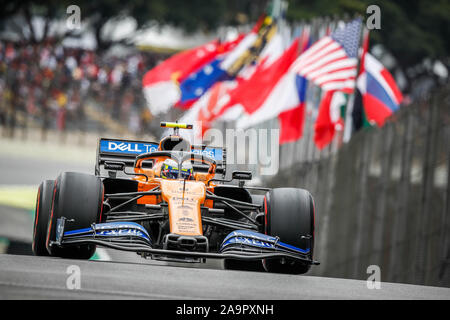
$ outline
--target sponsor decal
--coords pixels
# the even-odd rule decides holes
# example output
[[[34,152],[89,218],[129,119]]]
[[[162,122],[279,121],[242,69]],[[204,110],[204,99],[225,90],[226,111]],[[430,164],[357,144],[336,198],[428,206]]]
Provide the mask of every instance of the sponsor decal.
[[[276,242],[277,238],[263,234],[258,233],[245,230],[236,230],[227,235],[225,239],[225,241],[233,237],[238,237],[243,238],[247,237],[248,238],[252,238],[257,239],[263,241],[272,242]]]
[[[64,232],[64,236],[77,236],[82,235],[103,236],[112,236],[110,237],[119,236],[131,236],[140,237],[145,239],[151,241],[150,237],[148,233],[145,228],[140,225],[136,223],[130,222],[110,222],[108,223],[104,223],[96,224],[89,228],[80,229]],[[60,221],[63,219],[58,219],[58,227],[59,229]],[[63,226],[62,224],[61,230],[63,230]]]
[[[134,236],[147,238],[147,237],[142,231],[135,229],[113,229],[111,230],[103,230],[97,233],[96,234],[96,235],[105,236]]]
[[[100,140],[100,152],[120,153],[133,154],[139,154],[152,152],[157,151],[158,145],[156,144],[150,143],[128,142],[124,141],[106,140]]]
[[[238,244],[249,245],[264,248],[275,248],[275,245],[271,243],[252,238],[240,237],[233,237],[228,240],[224,243],[222,247],[224,247],[230,244]]]
[[[140,225],[132,222],[126,223],[120,222],[112,223],[108,223],[96,224],[95,227],[96,235],[109,236],[139,236],[144,238],[149,239],[149,236],[146,230]]]
[[[223,159],[223,150],[219,148],[208,148],[208,147],[202,150],[200,149],[192,149],[192,153],[197,154],[205,155],[215,160],[222,161]]]
[[[311,249],[301,249],[279,241],[279,239],[275,237],[254,232],[245,230],[236,230],[227,235],[222,243],[221,250],[227,246],[233,244],[249,245],[262,248],[281,249],[286,249],[295,251],[307,254]]]
[[[178,221],[183,222],[194,222],[194,220],[188,217],[182,217],[178,219]]]
[[[106,222],[108,223],[103,223],[95,224],[95,230],[115,229],[136,229],[146,233],[146,230],[140,225],[136,223],[132,222]]]
[[[138,155],[139,154],[153,152],[158,150],[158,144],[154,143],[132,142],[128,141],[112,140],[100,140],[100,152],[117,153],[134,154]],[[223,150],[220,148],[215,148],[207,147],[202,150],[197,148],[191,150],[192,153],[201,155],[205,155],[215,160],[222,161],[223,159]]]

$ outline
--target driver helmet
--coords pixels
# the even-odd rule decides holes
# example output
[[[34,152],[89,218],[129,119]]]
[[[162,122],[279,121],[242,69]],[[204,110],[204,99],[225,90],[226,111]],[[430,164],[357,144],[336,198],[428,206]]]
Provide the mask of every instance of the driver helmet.
[[[177,162],[171,159],[166,159],[163,163],[162,167],[161,168],[161,178],[166,179],[177,179],[179,171]],[[179,178],[186,179],[191,179],[192,177],[193,169],[192,171],[192,166],[188,163],[183,163],[182,166],[180,173],[181,173],[181,177]]]

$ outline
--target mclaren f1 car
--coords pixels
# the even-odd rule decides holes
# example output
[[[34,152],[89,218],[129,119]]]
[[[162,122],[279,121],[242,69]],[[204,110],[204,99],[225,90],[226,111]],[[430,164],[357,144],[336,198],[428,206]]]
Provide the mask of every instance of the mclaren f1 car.
[[[35,255],[79,259],[89,259],[94,253],[97,246],[135,252],[144,258],[171,261],[202,263],[209,259],[223,259],[225,269],[257,270],[282,273],[299,274],[307,272],[311,265],[318,264],[313,258],[315,209],[312,195],[304,189],[288,188],[267,188],[246,186],[245,181],[253,179],[250,171],[233,171],[230,179],[226,179],[226,149],[202,145],[192,145],[178,133],[181,128],[190,129],[192,125],[176,123],[161,123],[162,127],[173,128],[174,132],[157,143],[139,141],[100,139],[98,145],[95,174],[68,172],[61,173],[56,179],[43,181],[38,188],[32,248]]]

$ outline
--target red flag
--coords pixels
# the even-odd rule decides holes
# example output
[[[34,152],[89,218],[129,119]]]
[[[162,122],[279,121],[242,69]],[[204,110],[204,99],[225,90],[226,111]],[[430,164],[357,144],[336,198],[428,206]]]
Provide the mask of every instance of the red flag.
[[[263,62],[259,66],[248,80],[243,80],[236,88],[236,89],[230,92],[230,100],[228,104],[229,106],[237,104],[241,104],[246,112],[246,113],[251,114],[257,110],[264,102],[272,91],[275,86],[287,71],[292,63],[298,55],[298,51],[299,39],[296,39],[292,44],[289,49],[284,52],[279,58],[268,67]]]
[[[293,142],[301,138],[303,131],[304,118],[305,110],[305,103],[303,102],[298,107],[283,112],[278,115],[280,130],[280,135],[279,140],[280,144],[284,144],[289,142]]]
[[[143,87],[159,81],[174,80],[181,81],[205,64],[211,61],[219,54],[229,51],[242,39],[244,35],[241,35],[235,40],[221,44],[218,40],[214,40],[208,43],[189,50],[178,53],[158,65],[149,71],[144,75],[143,82]]]
[[[341,92],[334,90],[325,92],[320,104],[318,117],[317,117],[314,129],[315,130],[314,141],[317,147],[321,149],[330,144],[334,137],[335,132],[337,127],[340,126],[342,127],[343,123],[340,112],[342,106],[346,104],[346,99],[345,95]]]
[[[292,109],[286,110],[282,112],[278,115],[280,131],[280,136],[279,141],[281,145],[286,143],[293,142],[301,138],[303,133],[304,118],[306,106],[305,99],[306,101],[307,79],[296,75],[296,82],[299,100],[299,105]],[[301,54],[309,48],[310,42],[309,29],[304,29],[301,36],[300,49]]]
[[[157,114],[166,111],[176,103],[179,99],[180,94],[178,86],[179,82],[185,79],[192,73],[211,61],[219,55],[227,52],[236,46],[243,37],[243,34],[235,40],[221,44],[218,40],[214,40],[204,45],[199,46],[193,49],[178,53],[156,66],[145,74],[142,83],[144,89],[144,93],[149,103],[152,113]]]

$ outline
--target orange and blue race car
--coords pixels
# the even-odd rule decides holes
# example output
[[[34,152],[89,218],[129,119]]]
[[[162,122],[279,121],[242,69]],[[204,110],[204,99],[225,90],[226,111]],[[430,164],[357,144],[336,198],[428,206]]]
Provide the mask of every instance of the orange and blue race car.
[[[135,252],[144,258],[171,261],[201,263],[209,259],[224,259],[224,266],[228,269],[252,270],[296,274],[306,273],[317,262],[313,260],[314,232],[314,203],[311,194],[303,189],[250,187],[245,185],[245,181],[253,179],[250,171],[233,171],[230,179],[226,179],[226,149],[202,145],[192,145],[178,134],[180,129],[192,129],[192,125],[164,122],[160,126],[173,128],[174,132],[157,143],[139,141],[99,139],[95,175],[72,172],[61,173],[56,179],[42,182],[38,190],[32,246],[35,255],[79,259],[89,259],[94,253],[97,246]]]

